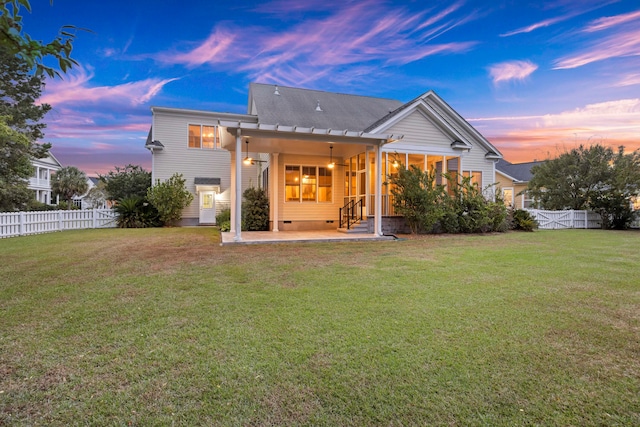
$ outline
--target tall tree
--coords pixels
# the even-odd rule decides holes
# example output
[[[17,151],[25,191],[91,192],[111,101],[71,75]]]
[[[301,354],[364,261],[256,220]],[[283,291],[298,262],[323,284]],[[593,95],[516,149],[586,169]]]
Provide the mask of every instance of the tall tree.
[[[34,195],[28,188],[28,179],[34,170],[30,160],[31,148],[31,143],[25,135],[13,129],[7,124],[6,117],[0,115],[0,211],[12,211],[22,209]]]
[[[0,195],[0,208],[8,211],[25,208],[24,206],[33,195],[27,190],[27,180],[32,173],[31,159],[45,157],[52,145],[35,143],[43,136],[43,130],[46,125],[40,122],[51,107],[46,104],[36,105],[35,101],[39,98],[44,84],[42,76],[34,76],[29,74],[29,68],[23,61],[8,53],[7,49],[0,47],[0,115],[3,128],[0,149],[3,153],[0,167],[2,183],[2,191]]]
[[[88,191],[87,175],[74,166],[63,167],[63,168],[56,172],[51,181],[52,190],[56,193],[62,196],[63,199],[67,201],[67,208],[70,209],[72,204],[72,200],[74,196],[79,196]]]
[[[115,171],[111,171],[104,175],[99,175],[100,180],[105,183],[105,190],[107,194],[107,199],[115,201],[133,197],[141,198],[142,199],[146,198],[148,188],[151,187],[151,173],[144,170],[141,166],[129,164],[123,168],[115,166]]]
[[[34,40],[24,31],[22,17],[22,8],[31,13],[30,1],[26,0],[0,0],[0,46],[11,55],[20,59],[27,64],[30,70],[35,68],[38,75],[45,73],[51,77],[60,74],[57,70],[43,63],[44,58],[52,58],[57,61],[60,70],[64,73],[78,63],[71,57],[72,43],[75,38],[74,32],[77,28],[73,26],[63,26],[55,38],[49,43]]]

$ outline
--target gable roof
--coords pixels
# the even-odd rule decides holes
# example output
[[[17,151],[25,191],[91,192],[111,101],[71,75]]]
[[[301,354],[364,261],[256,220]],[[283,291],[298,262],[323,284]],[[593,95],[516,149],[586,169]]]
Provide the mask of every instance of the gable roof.
[[[389,99],[336,93],[266,84],[250,83],[248,114],[257,115],[259,122],[273,125],[315,127],[315,128],[358,131],[364,131],[377,121],[402,105],[400,101]]]
[[[497,171],[507,175],[511,178],[518,181],[525,182],[530,181],[533,176],[531,172],[531,168],[541,164],[545,161],[536,161],[523,163],[513,164],[501,158],[496,164],[496,169]]]

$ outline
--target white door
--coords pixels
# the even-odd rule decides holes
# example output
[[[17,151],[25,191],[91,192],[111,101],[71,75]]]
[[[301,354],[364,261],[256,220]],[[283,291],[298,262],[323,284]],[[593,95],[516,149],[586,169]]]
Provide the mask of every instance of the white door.
[[[199,224],[215,224],[216,211],[215,208],[215,191],[201,191],[199,199]]]

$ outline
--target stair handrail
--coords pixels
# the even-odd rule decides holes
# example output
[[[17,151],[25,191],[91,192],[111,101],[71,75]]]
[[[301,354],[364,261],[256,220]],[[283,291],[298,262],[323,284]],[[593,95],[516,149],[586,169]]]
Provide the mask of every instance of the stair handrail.
[[[363,200],[361,197],[358,201],[351,200],[340,209],[339,217],[340,219],[340,228],[343,228],[346,220],[346,227],[348,231],[351,225],[357,222],[363,220]]]

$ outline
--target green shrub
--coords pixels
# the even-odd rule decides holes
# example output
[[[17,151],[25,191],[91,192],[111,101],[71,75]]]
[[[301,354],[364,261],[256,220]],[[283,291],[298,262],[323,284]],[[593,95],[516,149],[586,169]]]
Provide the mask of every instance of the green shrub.
[[[156,227],[161,225],[158,212],[153,205],[138,197],[130,197],[120,200],[114,207],[114,209],[118,215],[117,220],[118,227],[123,228],[139,228]]]
[[[157,181],[155,185],[147,190],[147,198],[152,205],[157,209],[161,221],[166,225],[172,225],[182,218],[182,210],[188,206],[194,198],[193,194],[186,189],[185,180],[181,174],[176,173],[164,182]]]
[[[58,210],[58,207],[55,205],[49,205],[45,203],[40,202],[34,199],[28,202],[25,207],[26,212],[27,211],[47,211]]]
[[[528,231],[530,232],[538,227],[538,223],[528,211],[521,209],[516,209],[511,212],[511,228],[514,230]]]
[[[226,232],[230,231],[230,221],[231,213],[230,209],[225,209],[216,214],[216,223],[218,226],[221,232]]]
[[[435,184],[435,172],[424,171],[412,164],[408,170],[401,163],[396,173],[389,176],[389,183],[392,184],[391,191],[395,211],[403,216],[412,233],[432,232],[435,224],[439,222],[443,214],[441,202],[445,194],[443,186]]]
[[[217,213],[216,218],[216,224],[220,224],[224,222],[230,222],[231,213],[230,209],[226,208],[228,209],[224,209]]]
[[[243,194],[244,200],[242,204],[243,221],[242,228],[243,231],[267,231],[269,228],[269,203],[266,191],[260,188],[250,187],[245,190]]]

